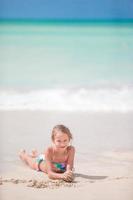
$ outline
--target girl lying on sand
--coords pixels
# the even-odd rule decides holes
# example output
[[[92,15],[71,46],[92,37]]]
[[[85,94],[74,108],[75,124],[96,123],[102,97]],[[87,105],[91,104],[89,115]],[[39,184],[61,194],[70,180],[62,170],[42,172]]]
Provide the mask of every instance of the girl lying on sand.
[[[52,146],[48,147],[44,153],[39,155],[37,151],[36,150],[32,151],[32,155],[27,154],[25,150],[21,150],[19,154],[20,158],[29,166],[33,169],[39,171],[41,171],[47,173],[49,178],[54,179],[61,179],[65,181],[70,182],[72,181],[74,177],[73,172],[74,160],[75,148],[69,144],[72,138],[72,135],[69,129],[63,125],[58,125],[53,128],[51,137],[52,141]]]

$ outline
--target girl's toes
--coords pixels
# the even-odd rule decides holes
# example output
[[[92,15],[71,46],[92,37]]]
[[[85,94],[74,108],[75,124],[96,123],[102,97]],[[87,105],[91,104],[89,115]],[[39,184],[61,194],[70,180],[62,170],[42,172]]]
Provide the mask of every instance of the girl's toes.
[[[26,152],[24,149],[21,149],[19,153],[20,160],[21,158],[23,161],[23,157]]]
[[[33,149],[31,153],[32,158],[33,157],[37,157],[38,155],[38,153],[36,149]]]

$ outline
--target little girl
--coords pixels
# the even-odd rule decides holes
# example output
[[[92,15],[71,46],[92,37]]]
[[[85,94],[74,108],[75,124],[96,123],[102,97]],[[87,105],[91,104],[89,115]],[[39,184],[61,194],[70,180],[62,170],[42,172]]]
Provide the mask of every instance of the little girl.
[[[54,179],[61,179],[70,182],[73,180],[73,172],[74,160],[75,148],[69,144],[72,138],[72,135],[69,129],[63,125],[58,125],[53,128],[52,133],[51,140],[52,138],[52,146],[48,147],[44,153],[39,155],[36,150],[32,151],[32,155],[27,154],[25,150],[22,150],[19,154],[20,158],[28,165],[33,169],[39,171],[41,171],[47,173],[49,178]]]

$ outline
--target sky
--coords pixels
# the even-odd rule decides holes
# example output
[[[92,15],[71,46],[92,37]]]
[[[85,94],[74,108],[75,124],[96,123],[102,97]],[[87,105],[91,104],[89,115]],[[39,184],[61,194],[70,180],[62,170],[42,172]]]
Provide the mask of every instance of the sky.
[[[6,18],[33,19],[133,19],[133,0],[0,0],[0,18]]]

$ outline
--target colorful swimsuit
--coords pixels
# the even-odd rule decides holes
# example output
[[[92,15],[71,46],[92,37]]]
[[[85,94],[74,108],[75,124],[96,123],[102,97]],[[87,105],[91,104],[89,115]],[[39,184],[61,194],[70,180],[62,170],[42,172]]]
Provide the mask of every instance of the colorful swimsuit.
[[[52,163],[56,168],[62,172],[66,171],[66,164],[64,163],[52,162]],[[36,161],[38,165],[38,170],[41,171],[40,168],[40,166],[41,162],[45,161],[45,156],[42,154],[40,154],[36,159]]]

